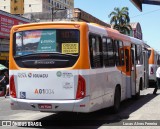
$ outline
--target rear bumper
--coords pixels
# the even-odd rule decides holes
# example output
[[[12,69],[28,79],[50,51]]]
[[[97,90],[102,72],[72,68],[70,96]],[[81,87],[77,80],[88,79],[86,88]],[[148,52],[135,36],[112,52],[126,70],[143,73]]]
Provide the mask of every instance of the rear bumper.
[[[154,74],[149,74],[149,80],[154,81],[156,81],[156,75]]]
[[[11,109],[14,110],[29,110],[38,111],[55,112],[65,111],[70,112],[90,112],[89,107],[90,107],[89,102],[89,97],[86,97],[82,99],[78,100],[34,100],[20,99],[16,99],[11,97]],[[40,104],[48,104],[52,105],[50,109],[40,109],[38,105]]]
[[[149,77],[149,81],[154,82],[156,82],[156,77],[150,76]]]

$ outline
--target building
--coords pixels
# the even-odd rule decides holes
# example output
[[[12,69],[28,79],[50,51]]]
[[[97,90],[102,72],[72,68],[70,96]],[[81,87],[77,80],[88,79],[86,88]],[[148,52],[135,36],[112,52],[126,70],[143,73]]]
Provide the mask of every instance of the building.
[[[11,14],[0,10],[0,64],[3,64],[7,66],[9,65],[5,63],[8,62],[9,48],[9,42],[10,30],[13,25],[23,24],[25,23],[29,23],[30,21],[30,20],[23,17],[18,16],[14,15]]]
[[[0,5],[0,10],[2,10],[8,12],[12,14],[20,14],[39,12],[51,12],[53,8],[54,9],[70,9],[74,8],[74,0],[1,0]]]
[[[10,7],[10,13],[13,14],[21,15],[24,14],[24,0],[11,0]]]
[[[86,12],[78,8],[74,8],[73,10],[73,14],[71,16],[75,19],[80,20],[78,21],[83,21],[92,23],[96,23],[103,26],[111,28],[111,25],[106,23],[107,22],[105,22],[101,20]]]
[[[14,14],[23,14],[24,12],[24,8],[23,4],[24,6],[24,1],[22,0],[1,0],[0,5],[0,10],[2,10],[9,13]]]
[[[143,40],[143,36],[142,31],[140,24],[141,23],[136,22],[134,23],[130,23],[130,24],[132,28],[131,36],[132,36],[138,39]]]
[[[1,35],[1,31],[0,30],[0,63],[5,64],[1,62],[3,61],[7,61],[8,60],[9,42],[9,33],[10,29],[13,25],[26,23],[32,21],[32,22],[51,21],[59,21],[63,20],[76,21],[83,21],[91,23],[96,23],[103,26],[107,27],[111,27],[110,25],[104,22],[88,13],[78,8],[74,8],[74,0],[27,0],[4,0],[0,2],[0,9],[5,11],[0,11],[6,14],[5,18],[6,17],[5,21],[7,22],[5,23],[3,23],[2,18],[0,24],[1,24],[1,30],[2,30],[6,30],[6,34],[4,31]],[[21,17],[14,15],[9,14],[9,13],[21,15],[21,16],[25,17],[24,19]],[[18,22],[10,19],[12,19],[12,17],[21,20]],[[4,27],[2,26],[3,24],[8,25]],[[24,22],[20,22],[22,20]],[[3,54],[1,54],[2,53],[3,51]],[[9,24],[8,22],[9,20]],[[4,36],[5,34],[5,38]]]
[[[143,40],[143,35],[140,23],[138,22],[132,22],[134,23],[129,23],[129,25],[130,25],[132,29],[130,30],[130,34],[129,34],[126,32],[125,34],[132,37],[142,40]],[[113,26],[115,25],[111,25],[111,28],[115,27]]]
[[[73,9],[57,10],[54,11],[54,13],[50,12],[45,12],[41,13],[39,12],[31,13],[27,13],[23,15],[25,17],[29,19],[31,19],[31,21],[35,22],[39,22],[56,21],[82,21],[90,23],[96,23],[103,26],[107,27],[111,27],[111,25],[101,20],[86,12],[78,8],[73,8]]]

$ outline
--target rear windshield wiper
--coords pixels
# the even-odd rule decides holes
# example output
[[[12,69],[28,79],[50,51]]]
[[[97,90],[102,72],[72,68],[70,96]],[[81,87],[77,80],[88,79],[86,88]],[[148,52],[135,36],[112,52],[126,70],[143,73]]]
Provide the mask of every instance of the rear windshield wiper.
[[[40,55],[45,57],[46,56],[47,58],[47,54],[49,56],[55,55],[66,56],[72,56],[76,57],[79,55],[67,54],[63,54],[59,52],[49,52],[45,53],[34,53],[23,55],[18,56],[14,56],[14,58],[24,58],[34,56],[35,57],[39,57]]]

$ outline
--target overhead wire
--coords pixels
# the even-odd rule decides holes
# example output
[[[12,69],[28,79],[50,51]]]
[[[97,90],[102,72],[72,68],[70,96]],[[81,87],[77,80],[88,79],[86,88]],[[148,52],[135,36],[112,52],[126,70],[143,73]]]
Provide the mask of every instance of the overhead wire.
[[[132,18],[138,17],[144,15],[145,15],[158,11],[160,11],[160,9],[155,9],[157,10],[154,10],[141,14],[129,17]]]

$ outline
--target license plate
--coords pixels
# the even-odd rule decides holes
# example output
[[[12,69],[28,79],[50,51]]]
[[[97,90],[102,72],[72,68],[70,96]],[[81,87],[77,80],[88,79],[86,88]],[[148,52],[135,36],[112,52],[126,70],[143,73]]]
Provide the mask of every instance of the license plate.
[[[52,105],[50,104],[38,104],[39,109],[52,109]]]

